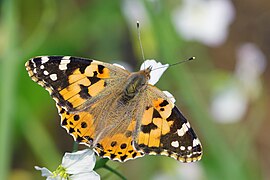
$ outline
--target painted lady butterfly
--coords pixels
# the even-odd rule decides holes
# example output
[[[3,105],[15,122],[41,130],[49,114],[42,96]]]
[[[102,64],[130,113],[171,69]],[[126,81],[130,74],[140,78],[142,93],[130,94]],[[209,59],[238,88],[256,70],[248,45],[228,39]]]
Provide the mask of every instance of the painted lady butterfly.
[[[202,155],[202,147],[200,142],[189,123],[176,106],[172,100],[168,95],[149,83],[152,66],[148,66],[137,72],[132,73],[116,65],[83,58],[67,56],[42,56],[30,59],[25,65],[29,75],[32,79],[47,90],[55,101],[61,118],[61,126],[65,128],[68,133],[72,135],[75,141],[85,144],[93,148],[99,156],[108,158],[122,162],[149,154],[154,155],[158,154],[172,157],[182,162],[190,162],[200,160]]]

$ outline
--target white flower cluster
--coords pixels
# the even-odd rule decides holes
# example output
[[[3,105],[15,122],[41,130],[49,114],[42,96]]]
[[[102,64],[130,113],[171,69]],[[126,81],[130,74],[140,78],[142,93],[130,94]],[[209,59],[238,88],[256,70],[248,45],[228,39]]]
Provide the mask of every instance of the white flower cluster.
[[[100,177],[93,169],[95,165],[96,160],[95,155],[93,151],[89,149],[85,149],[85,150],[78,151],[73,153],[65,153],[65,154],[62,160],[62,164],[53,172],[44,167],[40,168],[42,167],[35,166],[35,170],[40,170],[42,174],[42,176],[46,177],[46,180],[98,180],[101,178]]]
[[[173,14],[172,19],[175,25],[176,29],[180,36],[188,40],[195,40],[201,42],[206,45],[211,46],[217,46],[221,44],[226,40],[228,33],[229,26],[232,22],[234,18],[235,14],[234,8],[230,0],[183,0],[183,3],[177,8]]]
[[[249,103],[257,99],[260,95],[262,91],[262,85],[261,76],[264,71],[266,67],[266,57],[262,52],[255,44],[249,43],[245,43],[238,49],[237,54],[237,60],[234,74],[232,76],[226,83],[223,82],[224,86],[219,89],[215,94],[212,101],[211,106],[211,112],[215,120],[224,123],[230,123],[238,121],[242,119],[245,115],[247,111]]]

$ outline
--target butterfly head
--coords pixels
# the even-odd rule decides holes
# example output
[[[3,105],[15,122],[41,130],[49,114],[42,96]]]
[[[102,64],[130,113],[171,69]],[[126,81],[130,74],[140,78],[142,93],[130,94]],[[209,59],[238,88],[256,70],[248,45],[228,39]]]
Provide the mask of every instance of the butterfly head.
[[[142,72],[145,76],[148,81],[150,78],[150,74],[153,68],[153,66],[151,65],[144,70],[142,70]]]

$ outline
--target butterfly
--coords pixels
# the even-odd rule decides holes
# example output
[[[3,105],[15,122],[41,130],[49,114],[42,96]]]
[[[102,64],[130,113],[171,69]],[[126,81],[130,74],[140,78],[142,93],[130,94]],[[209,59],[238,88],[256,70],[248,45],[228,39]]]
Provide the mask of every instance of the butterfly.
[[[61,120],[61,125],[74,139],[78,143],[84,144],[92,148],[99,156],[122,162],[140,157],[147,154],[152,155],[163,155],[171,157],[182,162],[191,162],[200,160],[202,156],[202,147],[200,142],[189,123],[178,108],[174,104],[174,100],[168,92],[163,92],[153,85],[160,78],[154,75],[160,70],[164,72],[168,66],[157,62],[153,60],[147,60],[142,66],[140,71],[131,73],[118,65],[85,58],[68,56],[41,56],[33,58],[26,62],[25,66],[31,79],[36,82],[47,90],[55,101]],[[150,63],[148,66],[146,62]]]

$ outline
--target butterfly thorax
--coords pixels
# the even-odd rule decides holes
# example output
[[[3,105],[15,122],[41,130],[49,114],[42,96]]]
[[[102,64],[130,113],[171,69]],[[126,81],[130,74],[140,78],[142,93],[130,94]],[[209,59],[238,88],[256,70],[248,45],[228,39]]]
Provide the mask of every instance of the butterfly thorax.
[[[149,79],[150,68],[148,69],[136,72],[130,73],[122,83],[121,87],[114,90],[99,102],[99,106],[91,107],[91,111],[89,108],[89,112],[94,115],[95,122],[94,123],[96,134],[94,138],[95,140],[92,146],[95,146],[97,142],[102,141],[104,137],[111,137],[115,135],[115,134],[124,133],[127,129],[132,120],[136,120],[137,121],[141,118],[143,110],[139,107],[141,102],[139,99],[143,99],[144,94],[144,90],[147,86]],[[134,128],[130,129],[133,133]]]
[[[148,81],[150,78],[150,74],[151,68],[147,68],[146,70],[142,70],[138,72],[131,73],[128,78],[125,85],[123,99],[124,101],[128,101],[132,99],[147,85]]]

